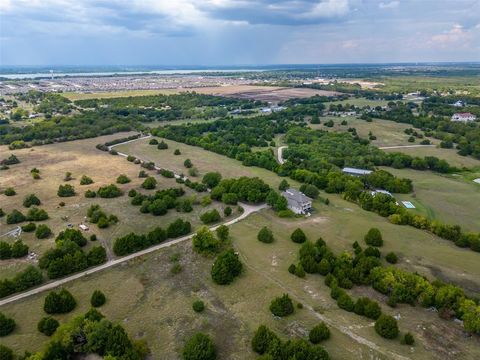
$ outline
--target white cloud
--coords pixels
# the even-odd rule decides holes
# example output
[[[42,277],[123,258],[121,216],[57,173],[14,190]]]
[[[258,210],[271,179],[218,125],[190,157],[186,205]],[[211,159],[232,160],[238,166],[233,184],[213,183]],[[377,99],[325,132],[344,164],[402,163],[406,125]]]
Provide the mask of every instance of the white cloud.
[[[472,38],[471,32],[466,30],[460,24],[455,24],[450,30],[446,31],[441,34],[435,35],[430,38],[428,42],[429,45],[434,46],[444,47],[455,46],[459,47],[467,46]]]
[[[388,3],[380,2],[379,4],[379,8],[382,9],[390,9],[397,8],[400,4],[400,2],[395,0],[396,1],[386,2]]]

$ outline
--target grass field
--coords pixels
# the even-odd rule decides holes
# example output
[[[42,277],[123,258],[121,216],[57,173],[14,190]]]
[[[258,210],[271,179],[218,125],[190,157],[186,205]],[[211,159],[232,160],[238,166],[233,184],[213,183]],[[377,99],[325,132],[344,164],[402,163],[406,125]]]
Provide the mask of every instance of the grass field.
[[[366,106],[374,107],[379,106],[385,106],[387,105],[389,101],[385,100],[371,100],[364,98],[349,98],[348,100],[344,100],[331,102],[326,104],[327,107],[331,104],[337,105],[340,104],[344,105],[347,104],[353,105],[361,107]]]
[[[364,246],[363,237],[370,227],[379,227],[386,243],[381,249],[383,254],[393,250],[400,258],[398,266],[431,278],[436,277],[464,286],[468,292],[478,296],[480,292],[480,270],[477,253],[456,247],[451,243],[421,230],[391,224],[385,219],[344,200],[340,196],[322,194],[331,200],[330,206],[315,201],[315,215],[300,219],[280,219],[269,210],[265,210],[231,226],[232,241],[244,264],[245,272],[231,286],[217,286],[212,283],[209,272],[213,259],[193,254],[189,243],[174,246],[71,283],[66,286],[77,298],[80,306],[73,313],[56,317],[62,322],[88,309],[89,298],[93,289],[101,289],[108,295],[108,302],[101,310],[112,320],[121,322],[133,337],[146,339],[152,351],[152,358],[177,359],[185,338],[198,330],[212,334],[219,349],[219,359],[252,359],[256,356],[250,351],[250,340],[257,325],[266,324],[284,337],[305,336],[310,328],[321,319],[330,324],[333,337],[324,344],[334,359],[401,359],[396,354],[411,359],[474,359],[480,357],[480,343],[477,337],[464,337],[458,324],[440,319],[436,313],[417,307],[401,305],[393,310],[383,305],[385,313],[400,314],[399,329],[414,333],[417,345],[411,348],[380,338],[373,330],[372,322],[339,309],[331,299],[320,275],[309,275],[303,280],[288,274],[287,267],[296,260],[299,246],[289,240],[290,233],[297,227],[304,229],[309,239],[314,240],[321,236],[336,253],[350,249],[355,240]],[[106,138],[86,140],[16,151],[23,163],[18,166],[18,201],[36,185],[27,172],[41,158],[45,165],[41,169],[48,187],[37,191],[56,191],[65,171],[73,171],[76,190],[79,178],[85,171],[97,182],[90,186],[95,189],[102,183],[113,182],[118,173],[125,173],[134,180],[128,186],[139,186],[138,167],[120,158],[96,150],[93,145],[121,135]],[[238,161],[194,147],[166,140],[170,149],[161,151],[147,144],[148,140],[139,141],[119,146],[116,150],[154,161],[158,165],[180,172],[185,170],[182,162],[189,157],[201,175],[209,171],[220,171],[224,177],[257,176],[276,188],[281,179],[272,172],[254,167],[244,167]],[[16,303],[2,306],[1,311],[17,320],[18,327],[12,335],[2,338],[2,342],[17,350],[38,350],[47,339],[36,330],[36,323],[43,315],[41,309],[45,294],[40,294]],[[123,198],[101,201],[102,207],[119,215],[121,223],[110,231],[121,233],[163,224],[165,217],[156,218],[149,215],[134,216],[129,214],[137,209],[117,201]],[[269,315],[268,306],[272,298],[286,292],[306,306],[292,316],[279,320]],[[272,244],[262,244],[255,239],[261,226],[270,226],[277,240]],[[447,188],[454,185],[433,174],[399,170],[399,174],[410,177],[419,174],[437,181]],[[183,272],[172,276],[170,256],[180,252]],[[367,295],[384,302],[383,298],[368,288],[358,287],[351,292],[355,296]],[[198,297],[206,302],[207,310],[200,314],[194,313],[190,305]],[[469,187],[457,187],[453,190],[465,199],[471,196]],[[65,199],[69,208],[85,198],[78,196]],[[174,181],[160,178],[162,187],[174,186]],[[60,199],[54,196],[45,202],[54,208]],[[63,209],[52,210],[51,216],[58,217]],[[78,217],[70,222],[81,221],[84,211],[79,211]],[[174,156],[173,152],[178,147],[183,155]],[[2,175],[0,186],[5,187],[6,183]],[[420,191],[414,179],[417,196]],[[47,183],[47,173],[53,176]],[[467,185],[462,179],[457,182]]]

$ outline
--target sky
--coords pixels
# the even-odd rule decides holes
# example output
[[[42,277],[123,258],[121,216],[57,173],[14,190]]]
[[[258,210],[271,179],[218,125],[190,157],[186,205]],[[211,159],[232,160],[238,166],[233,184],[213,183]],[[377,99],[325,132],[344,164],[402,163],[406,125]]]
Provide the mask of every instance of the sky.
[[[480,0],[0,0],[0,65],[207,65],[305,64],[480,61]]]

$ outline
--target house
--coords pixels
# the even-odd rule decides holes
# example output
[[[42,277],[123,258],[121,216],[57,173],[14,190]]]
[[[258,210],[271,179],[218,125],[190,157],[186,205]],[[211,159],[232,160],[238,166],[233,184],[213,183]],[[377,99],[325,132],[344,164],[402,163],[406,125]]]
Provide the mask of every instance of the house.
[[[461,107],[465,106],[465,103],[461,100],[456,101],[453,105],[455,107]]]
[[[451,121],[456,122],[467,122],[474,121],[476,120],[476,116],[470,113],[456,113],[452,115],[451,120]]]
[[[312,204],[312,199],[307,196],[299,191],[294,189],[289,188],[284,193],[283,191],[282,196],[286,198],[288,203],[288,208],[292,211],[297,214],[307,214],[311,210]]]
[[[383,194],[393,198],[393,195],[388,191],[380,189],[376,189],[376,190],[371,191],[371,195],[374,196],[376,196],[378,194]]]
[[[371,174],[372,172],[371,170],[361,169],[346,167],[342,169],[342,172],[345,174],[355,176],[365,176]]]

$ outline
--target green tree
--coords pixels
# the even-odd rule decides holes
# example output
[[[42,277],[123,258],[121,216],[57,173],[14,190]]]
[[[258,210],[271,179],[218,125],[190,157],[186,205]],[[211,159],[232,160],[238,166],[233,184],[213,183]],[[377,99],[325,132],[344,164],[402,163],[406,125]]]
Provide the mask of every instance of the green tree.
[[[379,247],[383,245],[383,241],[381,233],[379,229],[375,228],[371,228],[365,236],[364,239],[367,245]]]
[[[66,185],[59,185],[58,192],[57,190],[57,195],[60,197],[70,197],[75,196],[75,190],[73,186],[69,184],[64,184]]]
[[[265,243],[271,243],[274,241],[274,237],[272,231],[267,227],[262,227],[257,236],[257,239],[262,242]]]
[[[278,297],[272,300],[272,301],[269,308],[273,315],[277,316],[282,317],[292,314],[294,312],[294,308],[293,303],[288,294],[284,294],[280,297]]]
[[[229,235],[229,228],[225,225],[220,225],[216,230],[216,234],[219,240],[224,241],[225,241],[228,239]]]
[[[7,224],[16,224],[25,221],[26,219],[25,215],[23,214],[19,211],[15,209],[9,214],[8,213],[6,220]]]
[[[295,229],[291,235],[291,240],[296,243],[304,243],[306,240],[307,239],[305,233],[299,228]]]
[[[142,184],[142,188],[149,190],[153,189],[156,187],[157,183],[156,179],[153,177],[147,177]]]
[[[94,181],[89,177],[85,175],[83,175],[80,180],[80,185],[88,185],[93,183]]]
[[[39,239],[44,239],[49,237],[52,233],[51,229],[46,225],[44,224],[40,224],[37,228],[35,232],[36,237]]]
[[[9,187],[4,190],[4,195],[8,196],[12,196],[16,195],[16,192],[13,187]]]
[[[61,289],[58,293],[54,291],[51,292],[46,296],[44,304],[44,311],[48,314],[56,314],[67,313],[73,310],[77,305],[76,301],[69,291],[65,289]]]
[[[279,185],[278,189],[281,191],[284,191],[290,188],[290,185],[286,179],[282,179],[282,180]]]
[[[15,320],[6,316],[2,313],[0,311],[0,337],[3,337],[8,335],[13,332],[16,326]]]
[[[90,302],[93,307],[99,307],[105,304],[106,300],[106,298],[104,294],[99,290],[95,290],[92,294],[90,301]]]
[[[28,208],[33,205],[38,206],[42,203],[41,202],[39,198],[34,194],[30,194],[26,196],[23,202],[23,206]]]
[[[212,267],[211,271],[211,275],[214,282],[220,285],[224,285],[229,284],[233,281],[235,277],[239,276],[242,270],[242,264],[239,259],[238,255],[231,249],[219,255],[216,259]]]
[[[190,159],[186,159],[184,162],[184,166],[187,168],[192,168],[193,166],[193,165]]]
[[[326,324],[322,322],[310,330],[309,335],[309,339],[312,344],[317,344],[321,342],[330,338],[330,331]]]
[[[376,320],[375,325],[375,329],[378,334],[383,337],[389,339],[393,339],[397,337],[399,333],[399,331],[396,319],[391,316],[383,314]]]
[[[186,343],[182,351],[182,360],[214,360],[217,358],[215,346],[212,340],[209,336],[202,333],[197,333],[190,338]]]
[[[211,189],[212,189],[217,186],[220,182],[222,178],[221,174],[218,172],[208,172],[203,176],[202,183],[203,183],[209,187]]]
[[[196,233],[192,238],[193,249],[199,253],[214,253],[218,251],[220,247],[220,242],[206,226],[202,226]]]
[[[124,174],[122,174],[117,177],[116,182],[119,184],[125,184],[131,182],[131,179],[127,176]]]
[[[203,301],[199,300],[197,300],[193,302],[192,307],[194,311],[198,313],[203,311],[205,309],[205,305]]]
[[[409,332],[407,332],[403,337],[402,342],[403,344],[410,345],[414,345],[415,341],[413,335]]]
[[[56,331],[59,326],[59,322],[55,319],[53,317],[47,316],[48,317],[44,317],[38,322],[37,327],[38,331],[48,336],[51,336]]]
[[[251,343],[253,351],[261,355],[266,353],[272,349],[274,344],[279,344],[280,340],[275,333],[270,330],[269,328],[262,324],[256,331],[253,338]]]
[[[385,260],[390,263],[392,264],[396,264],[398,262],[398,258],[396,254],[394,252],[390,252],[385,256]]]
[[[15,358],[15,356],[13,350],[2,344],[0,344],[0,360],[14,360]]]

